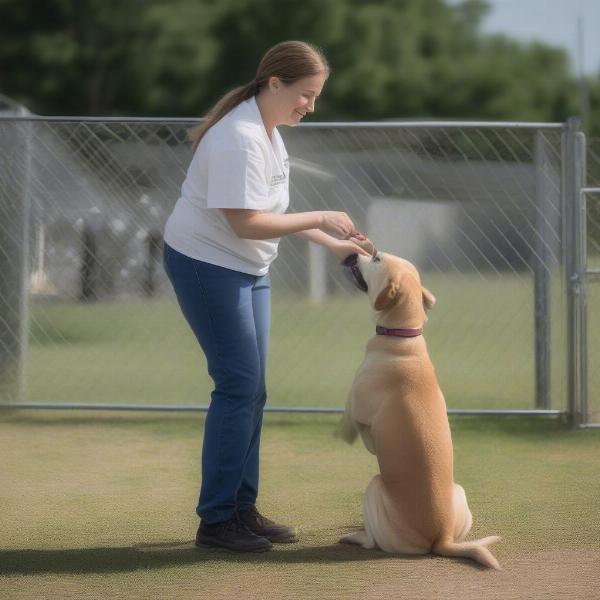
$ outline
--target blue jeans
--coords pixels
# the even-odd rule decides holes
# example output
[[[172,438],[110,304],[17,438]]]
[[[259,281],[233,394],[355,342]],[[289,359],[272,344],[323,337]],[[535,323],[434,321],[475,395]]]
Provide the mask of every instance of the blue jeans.
[[[259,449],[263,410],[266,400],[265,374],[270,322],[270,276],[254,276],[196,260],[180,253],[164,244],[164,267],[175,291],[181,310],[206,355],[208,371],[215,385],[205,422],[201,464],[202,480],[199,501],[196,512],[204,522],[210,524],[231,518],[235,512],[255,505],[259,481]]]

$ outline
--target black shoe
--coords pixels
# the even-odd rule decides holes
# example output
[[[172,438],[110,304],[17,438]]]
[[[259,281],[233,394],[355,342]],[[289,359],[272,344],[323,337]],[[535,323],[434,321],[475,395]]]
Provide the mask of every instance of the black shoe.
[[[201,522],[196,537],[196,546],[211,546],[220,547],[235,551],[246,552],[263,552],[271,550],[272,546],[271,542],[264,537],[259,536],[255,534],[242,524],[238,517],[235,516],[226,521],[213,524],[208,524]]]
[[[238,516],[241,523],[253,533],[267,539],[271,542],[276,543],[291,543],[299,541],[296,528],[278,524],[263,516],[257,511],[255,507],[238,511]]]

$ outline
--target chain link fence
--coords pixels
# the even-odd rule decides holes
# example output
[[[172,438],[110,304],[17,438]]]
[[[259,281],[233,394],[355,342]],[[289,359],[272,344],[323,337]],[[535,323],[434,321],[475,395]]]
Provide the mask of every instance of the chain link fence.
[[[408,258],[420,269],[424,283],[438,298],[424,333],[450,410],[534,410],[563,411],[567,409],[567,363],[561,137],[562,125],[413,123],[337,124],[329,123],[281,130],[291,159],[291,210],[346,210],[379,249]],[[212,389],[202,354],[180,314],[161,264],[161,231],[179,192],[191,155],[185,132],[195,123],[178,120],[42,119],[0,119],[0,401],[7,402],[182,406],[206,406]],[[273,321],[268,373],[271,406],[340,410],[374,326],[366,299],[347,280],[343,268],[324,250],[292,236],[283,240],[271,273],[273,284]]]

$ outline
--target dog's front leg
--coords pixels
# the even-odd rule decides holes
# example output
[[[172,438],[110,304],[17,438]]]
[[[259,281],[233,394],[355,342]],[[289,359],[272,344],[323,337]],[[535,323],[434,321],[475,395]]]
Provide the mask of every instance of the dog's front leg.
[[[346,402],[344,414],[336,430],[335,435],[341,438],[345,441],[350,444],[354,443],[358,435],[357,423],[354,420],[351,415],[352,391],[351,389]]]

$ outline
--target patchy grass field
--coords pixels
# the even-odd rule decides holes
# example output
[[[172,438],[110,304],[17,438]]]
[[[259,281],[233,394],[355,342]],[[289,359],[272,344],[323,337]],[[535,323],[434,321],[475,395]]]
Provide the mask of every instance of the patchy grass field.
[[[489,572],[464,559],[398,557],[336,543],[340,536],[361,524],[361,497],[368,480],[376,471],[376,460],[358,444],[350,448],[332,436],[338,417],[325,415],[266,415],[263,436],[260,508],[271,517],[300,526],[301,542],[261,555],[243,555],[194,548],[192,542],[197,524],[194,508],[198,489],[203,416],[35,411],[0,413],[0,451],[2,455],[0,498],[0,597],[5,598],[440,598],[596,598],[600,596],[600,520],[597,516],[600,496],[600,431],[569,431],[550,420],[452,418],[455,449],[456,479],[465,487],[474,517],[472,536],[499,534],[503,540],[493,548],[505,571]]]
[[[206,374],[205,359],[173,299],[165,298],[152,301],[132,301],[83,305],[64,303],[37,303],[32,306],[31,342],[27,365],[27,400],[37,402],[64,402],[173,404],[208,405],[212,384]],[[534,364],[533,299],[531,279],[520,275],[482,276],[427,274],[425,282],[439,298],[425,330],[428,346],[450,408],[534,408]],[[356,368],[362,359],[366,342],[374,333],[367,298],[361,294],[335,294],[319,305],[275,289],[273,295],[273,319],[268,375],[271,406],[294,406],[342,407]],[[564,408],[566,398],[564,316],[559,288],[552,291],[552,408]]]

